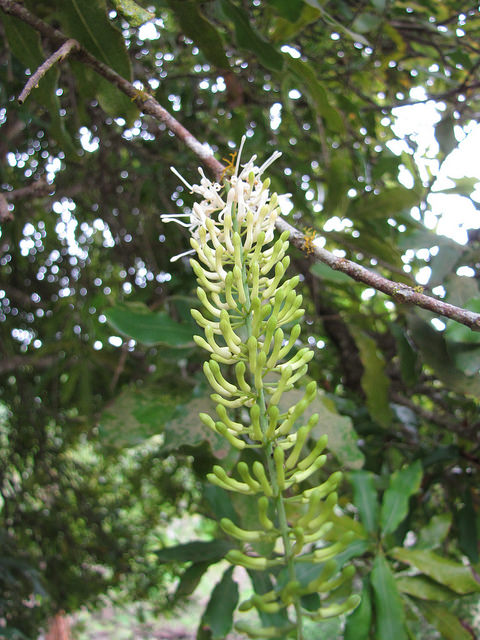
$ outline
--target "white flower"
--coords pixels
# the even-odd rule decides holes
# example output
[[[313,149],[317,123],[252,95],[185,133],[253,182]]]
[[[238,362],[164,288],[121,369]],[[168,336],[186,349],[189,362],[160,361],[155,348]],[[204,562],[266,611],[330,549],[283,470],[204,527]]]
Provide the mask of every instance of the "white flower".
[[[215,240],[222,243],[225,239],[223,223],[227,214],[232,215],[235,206],[235,215],[239,225],[244,224],[248,213],[253,214],[253,224],[256,229],[255,236],[261,231],[265,231],[267,243],[273,238],[275,221],[280,212],[276,196],[270,197],[268,188],[269,182],[260,180],[261,176],[272,163],[281,156],[281,152],[275,151],[270,158],[259,167],[255,165],[256,154],[245,165],[240,165],[241,155],[246,138],[244,135],[240,144],[237,161],[233,175],[228,178],[230,187],[223,198],[221,192],[225,186],[207,179],[201,167],[198,170],[201,177],[200,184],[190,185],[178,172],[175,168],[171,167],[172,171],[192,193],[202,195],[202,201],[194,204],[190,213],[168,214],[160,216],[163,222],[175,222],[189,229],[192,238],[201,244],[199,228],[205,229],[202,238],[204,243],[208,243],[212,238],[212,232],[216,236]],[[185,256],[196,252],[192,249],[171,258],[171,262]],[[213,225],[209,224],[207,229],[206,219],[212,220]],[[289,194],[280,197],[285,199]]]

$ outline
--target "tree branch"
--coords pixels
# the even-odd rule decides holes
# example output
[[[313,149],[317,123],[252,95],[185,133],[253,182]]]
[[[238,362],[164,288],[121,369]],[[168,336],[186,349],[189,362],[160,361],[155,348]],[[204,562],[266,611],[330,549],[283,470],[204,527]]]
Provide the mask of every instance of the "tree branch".
[[[328,250],[312,245],[310,250],[315,258],[331,267],[348,275],[355,280],[367,284],[377,290],[387,294],[400,303],[406,303],[415,305],[461,323],[476,331],[480,331],[480,314],[455,306],[419,292],[407,285],[390,280],[350,260],[336,256]],[[283,219],[278,218],[276,226],[279,231],[289,231],[291,243],[301,250],[305,249],[305,239],[304,234],[293,227]]]
[[[390,296],[399,303],[413,304],[463,324],[476,331],[480,331],[480,315],[418,292],[407,285],[389,280],[352,261],[337,256],[325,249],[312,246],[313,256],[333,269],[341,271],[357,281],[362,282]],[[139,91],[134,85],[92,55],[78,44],[78,48],[72,49],[71,54],[93,69],[131,98],[143,112],[164,123],[214,174],[217,179],[222,175],[225,166],[213,156],[209,146],[199,141],[148,93]],[[0,6],[5,12],[22,20],[38,31],[55,45],[60,47],[69,40],[62,32],[52,27],[13,0],[0,0]],[[304,249],[305,241],[303,233],[294,228],[282,218],[278,218],[276,226],[279,231],[289,230],[291,242],[300,249]]]
[[[18,102],[22,104],[41,79],[56,62],[61,62],[74,50],[79,48],[79,43],[73,39],[69,39],[56,51],[32,74],[18,98]]]

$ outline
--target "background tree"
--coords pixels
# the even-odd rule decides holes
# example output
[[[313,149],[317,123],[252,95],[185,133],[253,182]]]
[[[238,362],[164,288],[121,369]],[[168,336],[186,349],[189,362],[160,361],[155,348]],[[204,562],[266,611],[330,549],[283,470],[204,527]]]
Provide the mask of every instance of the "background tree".
[[[29,638],[47,614],[92,602],[109,584],[129,583],[132,597],[143,597],[154,583],[160,588],[187,562],[178,594],[189,594],[208,565],[227,553],[214,527],[208,563],[203,546],[158,552],[150,581],[130,580],[133,564],[167,542],[157,527],[175,512],[190,507],[215,522],[227,508],[204,482],[205,473],[227,452],[195,417],[210,402],[199,372],[203,358],[191,341],[195,279],[187,261],[168,261],[185,249],[185,234],[162,223],[159,215],[191,206],[191,197],[168,168],[173,165],[192,180],[199,162],[216,176],[246,131],[249,154],[281,149],[284,158],[271,169],[274,189],[292,194],[293,270],[301,274],[307,309],[305,340],[316,350],[309,373],[325,391],[317,403],[335,460],[347,469],[359,536],[349,552],[365,577],[363,603],[347,624],[346,637],[419,637],[426,621],[446,637],[473,638],[468,616],[458,620],[454,597],[480,591],[477,580],[479,336],[478,239],[473,232],[462,246],[426,228],[436,170],[479,113],[479,7],[456,1],[410,3],[398,1],[326,2],[296,0],[243,3],[232,0],[147,2],[0,1],[3,42],[0,71],[1,178],[0,307],[2,400],[1,531],[5,546],[3,621]],[[431,99],[438,105],[436,162],[429,174],[415,165],[415,139],[395,145],[393,108]],[[462,178],[448,191],[471,199],[476,180]],[[414,275],[427,264],[432,269],[427,289],[420,291]],[[200,628],[213,627],[211,609]],[[469,267],[472,277],[458,275],[459,267]],[[32,593],[38,606],[25,608]]]

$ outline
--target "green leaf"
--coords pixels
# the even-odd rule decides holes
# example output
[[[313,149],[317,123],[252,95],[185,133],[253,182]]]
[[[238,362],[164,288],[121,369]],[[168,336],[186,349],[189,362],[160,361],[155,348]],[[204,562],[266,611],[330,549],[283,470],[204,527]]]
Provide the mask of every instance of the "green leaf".
[[[257,56],[260,63],[265,67],[273,71],[281,71],[284,63],[284,56],[280,53],[267,41],[262,38],[252,27],[248,16],[242,8],[229,0],[221,0],[221,8],[226,17],[232,21],[234,25],[236,40],[238,47],[252,52]]]
[[[107,17],[105,0],[98,0],[94,2],[85,2],[81,0],[65,0],[57,6],[57,15],[63,30],[70,37],[77,39],[81,45],[100,61],[106,64],[127,80],[131,80],[131,66],[129,57],[122,34],[118,31]],[[95,89],[97,97],[102,107],[112,116],[124,116],[129,123],[137,116],[138,110],[132,101],[116,87],[103,78],[96,76]]]
[[[344,633],[343,640],[368,640],[370,636],[370,630],[372,619],[372,611],[371,590],[368,578],[364,578],[360,604],[347,618]]]
[[[421,599],[441,602],[445,601],[452,600],[458,597],[456,593],[444,586],[439,584],[427,577],[419,575],[420,576],[401,576],[396,578],[397,587],[401,592]]]
[[[432,602],[428,602],[417,600],[416,604],[425,617],[442,635],[446,640],[472,640],[472,635],[461,623],[457,617],[442,605]]]
[[[459,531],[459,546],[461,550],[469,559],[473,563],[479,562],[478,543],[477,520],[475,509],[472,498],[472,492],[469,486],[465,491],[463,497],[463,506],[458,513],[456,518]]]
[[[480,398],[480,376],[467,376],[455,366],[455,362],[449,352],[443,335],[437,331],[420,317],[420,312],[418,311],[414,314],[412,313],[408,314],[407,319],[413,340],[420,350],[426,364],[432,368],[441,381],[453,390],[459,393],[469,394]],[[431,317],[429,313],[427,317]]]
[[[417,542],[414,548],[421,549],[432,549],[440,546],[447,536],[452,523],[452,513],[443,513],[445,514],[434,515],[425,526],[419,530]]]
[[[326,280],[329,282],[343,286],[348,285],[353,285],[357,283],[354,280],[346,274],[340,271],[335,270],[325,264],[320,262],[317,262],[310,267],[310,272],[314,275],[322,280]]]
[[[231,629],[233,625],[233,614],[236,608],[239,597],[239,592],[237,583],[232,579],[234,567],[230,567],[224,573],[219,583],[215,586],[205,611],[202,617],[197,635],[197,640],[224,640]]]
[[[407,386],[413,386],[417,381],[419,376],[420,370],[418,359],[418,353],[414,348],[405,330],[398,324],[392,322],[390,329],[395,339],[398,355],[400,362],[400,372],[403,380]]]
[[[394,532],[407,515],[408,511],[410,497],[419,491],[423,474],[422,465],[418,459],[416,462],[409,466],[394,473],[391,477],[389,485],[384,495],[380,515],[380,521],[383,535],[387,535]]]
[[[375,533],[378,528],[378,513],[379,509],[378,505],[377,494],[374,483],[374,477],[372,473],[367,471],[357,471],[349,474],[349,478],[353,486],[354,498],[354,504],[359,512],[360,518],[368,533]]]
[[[455,246],[447,245],[440,248],[437,254],[431,258],[429,265],[432,271],[429,281],[429,287],[435,287],[439,285],[443,285],[446,277],[451,274],[464,252],[464,248],[460,245]]]
[[[260,595],[266,593],[274,588],[270,575],[265,571],[246,570],[251,580],[254,592]],[[285,608],[275,613],[270,613],[259,611],[258,613],[263,625],[267,627],[270,626],[281,627],[286,626],[288,619]],[[273,640],[285,640],[285,637],[274,638]]]
[[[443,154],[447,155],[457,147],[458,142],[455,136],[454,129],[456,122],[450,112],[446,114],[435,126],[435,136],[441,151]]]
[[[198,47],[202,52],[208,61],[220,70],[229,69],[230,65],[225,53],[224,46],[221,36],[211,22],[209,22],[200,10],[199,3],[195,0],[168,0],[168,5],[173,11],[179,23],[182,30]]]
[[[304,5],[302,0],[268,0],[268,4],[276,8],[279,15],[291,22],[295,22],[299,19]]]
[[[138,27],[155,18],[155,14],[145,9],[132,0],[112,0],[115,7],[123,16],[132,27]]]
[[[473,570],[469,567],[439,555],[432,551],[428,550],[405,549],[397,547],[389,551],[389,555],[406,564],[413,566],[426,575],[456,592],[460,594],[476,593],[480,593],[480,583],[475,579]]]
[[[224,557],[233,546],[229,541],[221,539],[209,541],[194,541],[170,547],[168,547],[154,551],[157,560],[161,563],[187,563],[185,562],[203,563],[207,562],[211,564],[218,562]]]
[[[194,592],[201,580],[201,579],[211,564],[208,560],[204,562],[195,562],[185,570],[181,577],[178,585],[175,591],[174,597],[174,601],[177,601],[190,595]]]
[[[385,372],[386,363],[381,352],[377,347],[376,343],[372,338],[362,331],[355,330],[352,333],[359,351],[361,360],[364,368],[364,372],[362,376],[361,383],[367,399],[367,407],[371,416],[377,423],[386,428],[390,426],[393,416],[392,411],[389,405],[389,390],[390,382],[388,377]]]
[[[176,415],[178,409],[190,395],[191,391],[177,389],[171,392],[167,386],[153,385],[139,387],[133,386],[123,391],[101,414],[98,425],[99,431],[99,438],[103,446],[110,447],[117,449],[136,446],[148,439],[163,432],[165,424]]]
[[[399,592],[394,577],[384,556],[382,555],[377,555],[374,561],[371,576],[371,582],[374,592],[374,599],[376,615],[376,631],[375,638],[378,640],[407,640],[407,634],[405,624],[405,613]]]
[[[199,413],[203,412],[211,415],[215,415],[215,406],[208,396],[195,398],[183,405],[179,405],[174,416],[166,422],[164,431],[165,439],[162,448],[163,452],[177,451],[183,447],[196,447],[206,442],[208,442],[214,455],[218,458],[223,458],[228,454],[230,447],[226,439],[221,436],[204,425],[199,417]]]
[[[449,322],[445,333],[448,339],[455,342],[470,344],[474,343],[475,344],[480,343],[480,332],[471,330],[470,328],[457,322],[453,321]],[[480,313],[480,298],[468,300],[463,306],[465,308],[476,313]]]
[[[304,89],[309,97],[314,111],[323,117],[328,128],[334,132],[341,133],[344,131],[344,123],[338,111],[332,106],[325,89],[319,81],[315,72],[309,64],[299,59],[288,58],[288,64],[289,68],[295,77],[301,80],[304,85]]]
[[[319,413],[318,425],[311,430],[311,437],[318,439],[324,434],[328,435],[328,448],[337,458],[342,466],[352,469],[362,468],[364,461],[364,456],[357,444],[358,437],[349,418],[338,414],[333,402],[325,395],[318,393],[317,397],[309,406],[301,417],[301,423],[305,424],[314,413]],[[283,394],[279,406],[282,411],[286,411],[303,398],[304,392],[299,389],[294,389]]]
[[[159,313],[150,311],[147,306],[140,303],[127,303],[110,308],[105,311],[107,321],[114,329],[144,345],[149,346],[161,344],[179,348],[192,346],[193,324],[181,324],[173,320],[164,312]]]
[[[382,20],[380,16],[369,12],[365,12],[358,15],[355,19],[352,25],[352,28],[359,33],[364,34],[374,30],[378,28]]]
[[[401,186],[386,188],[377,194],[372,192],[363,193],[350,201],[350,205],[347,211],[347,216],[353,220],[370,220],[378,218],[384,219],[409,209],[419,203],[421,193],[415,188],[411,189]]]
[[[42,49],[39,34],[30,26],[22,21],[1,12],[0,21],[3,25],[9,48],[15,57],[33,73],[44,61],[46,57]],[[41,78],[29,97],[34,99],[45,108],[51,122],[51,133],[58,143],[62,145],[65,151],[71,152],[73,148],[73,143],[65,128],[64,120],[60,115],[60,103],[56,93],[59,69],[56,65]]]

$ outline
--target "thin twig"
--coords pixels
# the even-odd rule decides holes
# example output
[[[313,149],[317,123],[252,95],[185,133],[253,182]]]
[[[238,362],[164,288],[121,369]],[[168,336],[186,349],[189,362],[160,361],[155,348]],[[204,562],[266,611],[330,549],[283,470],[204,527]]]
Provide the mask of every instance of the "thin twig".
[[[47,183],[45,179],[40,179],[25,187],[10,191],[5,191],[0,194],[8,201],[12,201],[28,197],[40,197],[48,195],[54,191],[54,186]]]
[[[43,76],[53,67],[55,63],[62,61],[75,50],[80,48],[79,43],[73,39],[68,39],[60,48],[47,58],[47,60],[39,66],[29,79],[19,96],[18,99],[19,104],[23,104],[30,93],[31,93],[32,89],[36,87]]]
[[[313,256],[333,269],[343,272],[355,280],[364,283],[390,296],[399,303],[413,304],[463,324],[476,331],[480,331],[480,314],[463,309],[416,291],[407,285],[395,282],[381,276],[352,261],[337,256],[323,248],[313,246]],[[164,123],[214,174],[217,179],[222,175],[225,166],[212,155],[211,148],[198,140],[149,94],[138,90],[134,85],[81,47],[77,51],[71,51],[73,55],[89,66],[131,98],[143,112]],[[60,45],[66,43],[68,39],[63,33],[49,25],[13,0],[0,0],[0,6],[6,13],[19,18],[31,26],[55,44]],[[289,230],[291,243],[303,250],[305,242],[304,234],[292,226],[282,218],[277,218],[276,228],[280,231]]]
[[[8,203],[4,193],[0,193],[0,223],[6,221],[11,220],[13,216],[11,211],[9,209]]]

